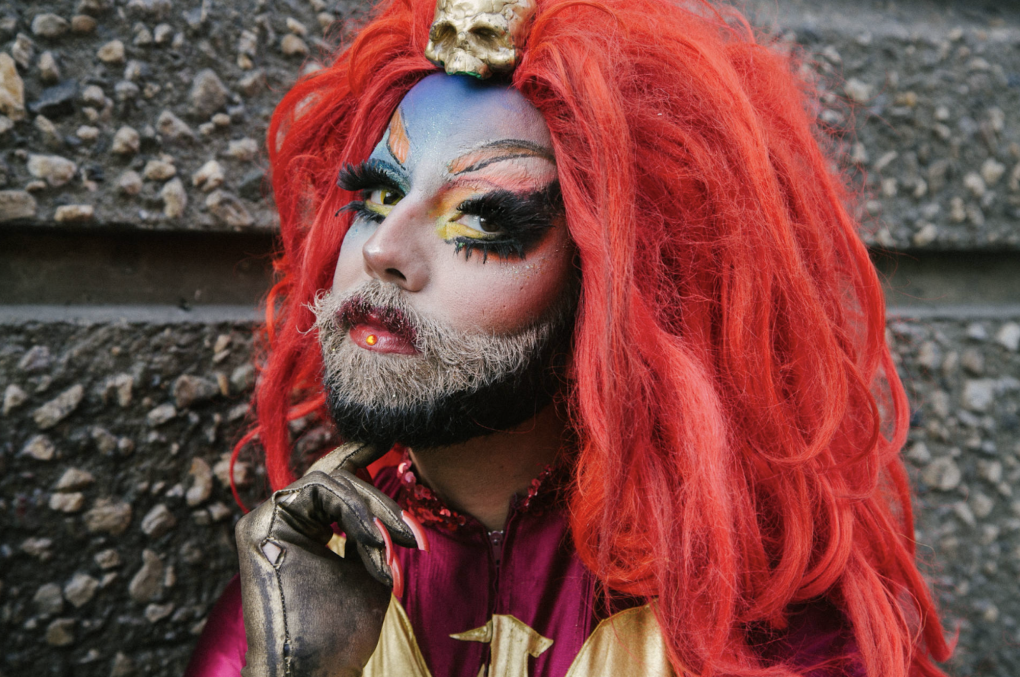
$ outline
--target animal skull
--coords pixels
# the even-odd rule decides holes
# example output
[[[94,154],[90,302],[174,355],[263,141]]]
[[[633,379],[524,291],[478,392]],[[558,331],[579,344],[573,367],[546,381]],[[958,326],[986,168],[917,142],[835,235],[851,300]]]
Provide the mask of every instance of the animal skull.
[[[533,0],[437,0],[435,18],[430,30],[425,56],[438,65],[443,65],[448,74],[468,74],[484,79],[495,73],[509,73],[517,62],[517,50],[525,40],[524,27],[536,8]]]

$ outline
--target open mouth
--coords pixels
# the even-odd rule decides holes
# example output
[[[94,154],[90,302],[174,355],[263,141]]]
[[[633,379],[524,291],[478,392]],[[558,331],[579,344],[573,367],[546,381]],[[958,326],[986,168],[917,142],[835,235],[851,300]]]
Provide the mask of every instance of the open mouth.
[[[338,313],[338,321],[341,327],[347,328],[351,339],[356,345],[367,350],[384,353],[412,355],[420,353],[415,346],[416,333],[413,326],[404,313],[397,309],[389,307],[372,306],[359,296],[345,302]]]

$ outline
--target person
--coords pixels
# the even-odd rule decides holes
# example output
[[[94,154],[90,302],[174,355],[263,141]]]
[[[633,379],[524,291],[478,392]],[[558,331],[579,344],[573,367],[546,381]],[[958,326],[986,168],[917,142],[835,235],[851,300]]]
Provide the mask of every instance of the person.
[[[846,206],[851,198],[815,136],[811,90],[794,56],[759,42],[739,13],[717,4],[652,0],[403,0],[384,2],[333,64],[298,81],[274,113],[267,139],[283,244],[267,306],[266,351],[255,394],[257,425],[237,448],[258,437],[275,494],[237,524],[240,573],[212,612],[188,672],[194,677],[289,675],[583,676],[616,675],[937,675],[950,653],[930,591],[916,564],[908,480],[899,456],[908,425],[908,406],[884,337],[884,305],[878,279]],[[298,476],[287,421],[307,416],[331,419],[344,443]]]

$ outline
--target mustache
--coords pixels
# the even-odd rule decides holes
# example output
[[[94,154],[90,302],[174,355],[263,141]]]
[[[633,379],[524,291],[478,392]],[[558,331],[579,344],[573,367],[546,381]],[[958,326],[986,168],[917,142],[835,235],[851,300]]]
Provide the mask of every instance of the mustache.
[[[396,285],[370,280],[348,291],[337,293],[324,289],[309,306],[315,316],[320,346],[322,350],[325,382],[328,387],[341,391],[363,402],[391,406],[398,393],[405,402],[428,403],[443,395],[462,390],[476,390],[491,382],[501,374],[514,373],[525,367],[535,352],[560,325],[569,325],[573,305],[570,299],[547,318],[507,335],[496,335],[459,330],[415,308]],[[416,356],[379,354],[357,347],[349,337],[350,329],[359,322],[376,323],[399,335],[407,336],[417,352]]]
[[[346,341],[347,333],[357,324],[376,324],[407,340],[422,355],[433,353],[450,337],[450,330],[412,306],[398,287],[376,280],[370,280],[339,295],[325,289],[311,305],[319,326],[320,339]]]
[[[389,303],[385,304],[374,302],[361,293],[357,293],[343,301],[336,315],[337,325],[344,331],[348,331],[354,326],[360,324],[371,324],[381,326],[391,333],[404,339],[409,343],[417,347],[418,332],[414,320],[403,310]]]

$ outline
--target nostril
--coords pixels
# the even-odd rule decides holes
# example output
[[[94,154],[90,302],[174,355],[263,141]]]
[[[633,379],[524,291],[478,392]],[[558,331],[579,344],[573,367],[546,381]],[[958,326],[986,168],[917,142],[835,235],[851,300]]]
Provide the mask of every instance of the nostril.
[[[398,278],[402,281],[406,281],[405,275],[397,269],[393,268],[387,268],[386,273],[394,277]]]

